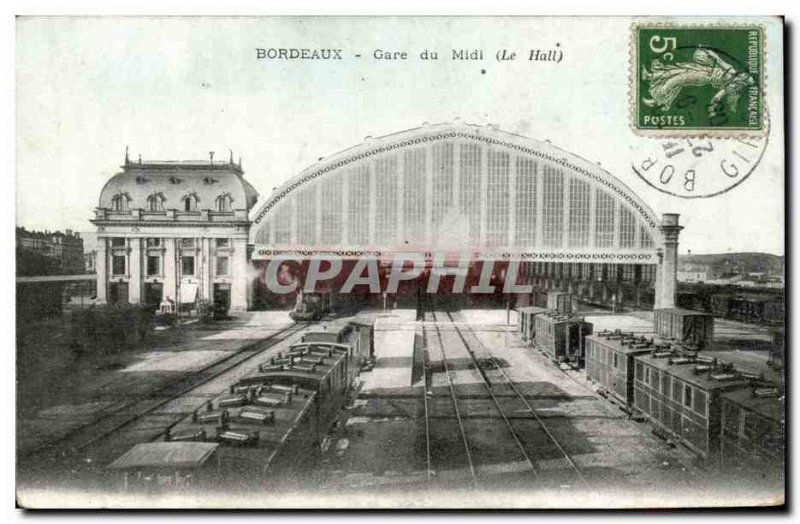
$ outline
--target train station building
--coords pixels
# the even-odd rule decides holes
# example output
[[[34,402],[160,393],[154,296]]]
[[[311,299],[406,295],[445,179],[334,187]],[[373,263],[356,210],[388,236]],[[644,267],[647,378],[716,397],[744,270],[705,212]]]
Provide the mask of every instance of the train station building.
[[[477,280],[482,264],[492,261],[495,267],[492,280],[504,279],[508,261],[520,261],[520,279],[538,290],[564,290],[590,302],[647,307],[673,307],[675,302],[679,223],[677,214],[658,216],[633,191],[598,165],[549,144],[502,131],[494,127],[455,123],[420,127],[367,141],[323,160],[287,181],[263,202],[253,216],[251,239],[254,248],[252,260],[263,282],[265,267],[273,257],[300,257],[319,252],[352,260],[366,256],[388,260],[394,254],[411,251],[425,254],[429,267],[433,253],[469,253],[474,260],[469,271]],[[256,304],[263,288],[257,278],[254,287]]]
[[[102,190],[93,221],[97,228],[98,242],[96,265],[97,275],[97,298],[99,303],[162,305],[191,308],[200,301],[220,303],[235,311],[248,309],[250,296],[248,272],[248,241],[250,225],[248,215],[259,195],[244,177],[241,162],[234,163],[232,155],[228,161],[214,161],[213,156],[202,162],[132,161],[126,156],[122,171],[111,178]]]
[[[337,257],[345,263],[343,275],[326,283],[324,289],[336,293],[358,259],[377,257],[384,278],[391,258],[399,253],[420,253],[426,260],[426,272],[404,288],[406,293],[419,292],[438,253],[450,260],[468,255],[470,280],[479,280],[484,264],[493,263],[491,282],[503,280],[512,260],[518,263],[518,280],[538,291],[562,290],[591,303],[662,309],[675,306],[679,225],[677,214],[658,216],[634,192],[600,166],[549,144],[487,126],[452,123],[422,127],[372,139],[322,160],[286,181],[256,208],[257,191],[245,180],[240,164],[224,162],[131,162],[127,158],[122,172],[114,176],[103,189],[93,222],[97,225],[100,244],[97,261],[98,297],[101,302],[226,301],[235,310],[278,307],[291,303],[294,297],[276,297],[266,286],[269,262],[278,258],[299,261],[290,271],[301,281],[309,258]]]

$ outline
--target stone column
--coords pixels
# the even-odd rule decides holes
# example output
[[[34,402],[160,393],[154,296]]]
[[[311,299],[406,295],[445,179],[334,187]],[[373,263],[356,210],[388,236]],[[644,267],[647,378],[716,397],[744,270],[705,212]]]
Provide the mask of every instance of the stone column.
[[[231,312],[242,312],[248,310],[248,281],[249,277],[247,253],[247,239],[234,239],[232,242],[232,248],[230,264],[231,286]]]
[[[674,308],[676,303],[677,285],[678,249],[678,242],[679,234],[683,227],[679,225],[679,214],[671,214],[667,213],[662,215],[662,222],[660,227],[664,240],[664,250],[663,261],[661,265],[661,288],[662,290],[660,308]]]
[[[177,280],[176,275],[177,271],[176,260],[176,243],[180,241],[178,239],[166,238],[164,242],[165,249],[164,253],[163,270],[163,299],[167,299],[173,300],[177,308],[180,299],[177,295]]]
[[[212,255],[212,243],[216,243],[216,239],[206,238],[200,239],[201,247],[200,257],[201,257],[203,270],[201,277],[201,285],[202,289],[201,293],[201,297],[206,300],[213,301],[213,276],[213,269],[216,261]]]
[[[140,304],[142,300],[143,277],[142,272],[142,238],[131,238],[130,241],[129,273],[130,277],[129,292],[129,304]]]
[[[657,252],[657,261],[654,282],[653,281],[654,299],[653,309],[657,309],[661,308],[662,296],[662,281],[663,249],[658,247]]]
[[[96,284],[96,300],[98,304],[107,304],[108,270],[108,253],[107,249],[108,239],[100,237],[98,242],[96,260],[96,273],[97,277]]]

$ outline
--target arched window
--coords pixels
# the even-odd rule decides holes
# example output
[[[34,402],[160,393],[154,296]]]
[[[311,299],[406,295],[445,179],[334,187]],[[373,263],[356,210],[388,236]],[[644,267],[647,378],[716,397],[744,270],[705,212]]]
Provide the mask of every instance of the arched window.
[[[112,206],[112,210],[117,211],[128,211],[129,208],[128,204],[129,198],[125,193],[121,193],[114,196],[111,201]]]
[[[183,202],[183,210],[187,212],[197,211],[198,197],[193,193],[184,197]]]
[[[225,194],[218,197],[216,203],[216,210],[219,212],[230,212],[231,210],[232,199],[229,194]]]
[[[160,194],[154,194],[147,197],[147,211],[163,211],[163,205],[164,197]]]

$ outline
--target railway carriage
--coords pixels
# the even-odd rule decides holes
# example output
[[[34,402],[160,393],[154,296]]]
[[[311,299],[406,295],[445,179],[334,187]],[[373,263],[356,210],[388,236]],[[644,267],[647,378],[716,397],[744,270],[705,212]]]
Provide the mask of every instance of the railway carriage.
[[[309,333],[306,340],[291,345],[230,386],[227,391],[208,401],[174,426],[167,429],[157,449],[134,448],[112,465],[112,469],[125,473],[126,488],[143,489],[129,480],[140,479],[147,490],[153,488],[168,470],[173,477],[172,487],[205,487],[211,485],[234,489],[263,485],[288,488],[303,480],[316,463],[330,429],[337,420],[358,373],[363,355],[371,350],[371,325],[367,322],[355,323],[343,322]],[[173,464],[175,458],[193,448],[199,455],[200,447],[193,444],[208,444],[209,456]],[[135,458],[143,455],[148,456],[148,462]]]
[[[583,366],[584,356],[584,337],[592,332],[592,324],[579,317],[549,312],[534,316],[534,334],[536,345],[551,357],[555,362],[568,362],[576,366]]]
[[[738,371],[732,365],[719,363],[715,359],[700,357],[691,352],[657,350],[652,353],[635,357],[634,398],[636,410],[649,419],[659,432],[682,443],[702,457],[707,458],[719,451],[723,393],[748,386],[752,377]]]
[[[742,468],[748,473],[755,470],[773,472],[782,470],[785,457],[785,390],[772,384],[756,384],[749,388],[726,392],[722,396],[721,449],[720,457],[724,465]]]
[[[634,375],[634,357],[651,352],[654,347],[654,340],[641,336],[636,336],[632,333],[618,331],[602,331],[585,337],[586,353],[585,366],[587,375],[589,379],[599,384],[602,392],[610,394],[625,405],[628,409],[632,408],[634,401],[633,381]]]

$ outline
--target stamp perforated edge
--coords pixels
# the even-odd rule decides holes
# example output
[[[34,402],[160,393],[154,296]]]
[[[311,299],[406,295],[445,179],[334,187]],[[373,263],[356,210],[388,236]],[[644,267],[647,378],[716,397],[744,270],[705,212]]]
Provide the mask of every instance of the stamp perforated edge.
[[[685,24],[662,21],[633,21],[630,26],[629,39],[629,76],[628,80],[629,88],[628,92],[629,104],[629,127],[636,136],[651,138],[716,138],[765,137],[769,134],[767,97],[766,88],[767,82],[766,65],[767,51],[766,32],[763,25],[750,23],[720,23],[712,24],[690,23]],[[762,123],[760,130],[733,129],[695,128],[691,129],[642,129],[637,127],[638,101],[638,51],[637,28],[719,29],[758,30],[760,34],[761,50],[761,61],[760,88],[762,95]]]

